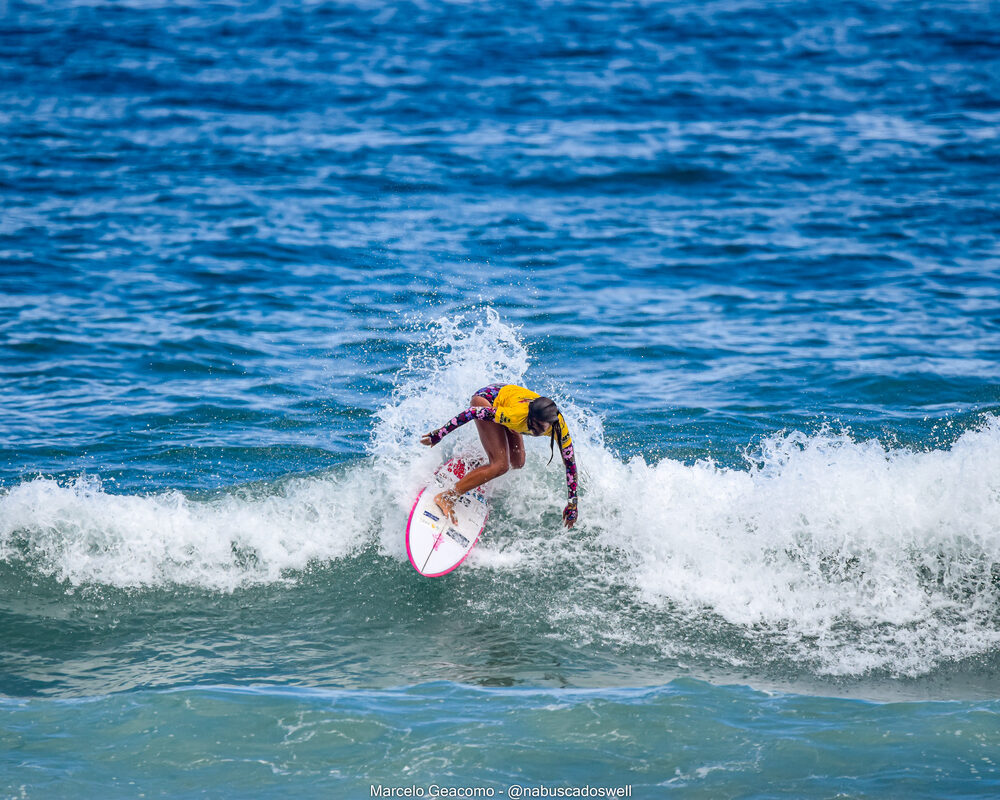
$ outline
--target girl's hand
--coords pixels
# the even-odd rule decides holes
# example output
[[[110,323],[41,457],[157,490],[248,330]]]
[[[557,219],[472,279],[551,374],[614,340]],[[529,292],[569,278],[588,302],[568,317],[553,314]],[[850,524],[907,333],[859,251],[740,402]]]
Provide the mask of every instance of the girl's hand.
[[[567,529],[572,528],[577,521],[578,513],[576,503],[571,503],[564,508],[562,516],[563,517],[563,521]]]
[[[427,433],[420,440],[421,444],[428,446],[434,446],[434,442],[432,441],[431,434]]]

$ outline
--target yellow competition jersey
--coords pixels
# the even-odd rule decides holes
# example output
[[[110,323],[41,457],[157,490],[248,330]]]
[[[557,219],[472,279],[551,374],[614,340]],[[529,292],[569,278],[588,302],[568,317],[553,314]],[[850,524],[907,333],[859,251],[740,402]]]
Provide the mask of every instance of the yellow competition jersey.
[[[530,403],[541,395],[523,387],[511,384],[501,387],[492,405],[496,412],[495,421],[500,424],[516,432],[527,435],[532,435],[527,425],[528,412]],[[572,444],[568,428],[562,415],[560,413],[558,419],[560,425],[562,437],[561,447],[566,448]]]

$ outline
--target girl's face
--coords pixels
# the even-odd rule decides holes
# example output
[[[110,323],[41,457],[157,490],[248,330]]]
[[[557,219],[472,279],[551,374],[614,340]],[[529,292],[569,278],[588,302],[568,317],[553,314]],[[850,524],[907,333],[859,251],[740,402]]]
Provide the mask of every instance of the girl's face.
[[[551,431],[552,425],[551,423],[546,422],[542,423],[534,423],[529,429],[531,436],[542,436],[546,435]]]

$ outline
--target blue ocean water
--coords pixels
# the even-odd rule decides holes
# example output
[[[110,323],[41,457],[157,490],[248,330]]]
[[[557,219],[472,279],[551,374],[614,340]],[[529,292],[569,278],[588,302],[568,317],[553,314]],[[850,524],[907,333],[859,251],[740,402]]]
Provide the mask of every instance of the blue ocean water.
[[[492,790],[631,786],[632,797],[979,797],[1000,795],[1000,245],[1000,12],[992,2],[710,2],[407,3],[0,0],[0,789],[2,797],[371,797],[371,786]],[[485,538],[462,569],[441,580],[420,579],[407,561],[402,534],[415,491],[445,456],[479,447],[471,425],[429,451],[418,438],[465,406],[474,389],[494,381],[517,382],[556,398],[571,425],[580,469],[580,524],[562,529],[563,474],[543,443],[530,443],[526,467],[499,478]]]

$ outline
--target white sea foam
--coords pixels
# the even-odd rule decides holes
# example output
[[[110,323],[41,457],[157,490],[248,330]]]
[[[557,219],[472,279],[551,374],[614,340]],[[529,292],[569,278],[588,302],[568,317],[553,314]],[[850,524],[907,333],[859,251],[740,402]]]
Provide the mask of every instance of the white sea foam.
[[[966,431],[949,449],[921,451],[853,438],[847,431],[781,432],[762,442],[742,470],[668,460],[619,459],[601,440],[601,422],[554,392],[573,429],[581,472],[581,521],[572,533],[556,526],[565,491],[559,465],[545,466],[549,447],[529,442],[527,467],[499,479],[491,531],[467,566],[489,582],[491,572],[529,573],[570,561],[590,584],[553,614],[555,629],[574,630],[569,617],[603,621],[609,640],[657,645],[670,654],[682,646],[632,624],[613,601],[602,602],[601,585],[620,586],[650,614],[669,614],[693,631],[705,623],[731,626],[747,640],[767,640],[789,658],[821,673],[855,675],[878,669],[919,675],[945,660],[985,654],[1000,645],[996,622],[1000,600],[1000,420],[990,416],[979,429]],[[516,331],[488,311],[478,323],[438,321],[397,377],[394,397],[379,410],[368,456],[334,473],[291,479],[261,490],[233,490],[205,500],[170,491],[140,496],[107,493],[96,479],[82,478],[68,485],[37,478],[0,491],[0,559],[30,563],[64,581],[127,587],[183,584],[226,590],[250,583],[280,580],[312,563],[333,563],[373,544],[405,564],[402,530],[416,490],[436,465],[453,452],[479,448],[474,425],[466,426],[433,449],[417,444],[420,436],[466,406],[473,390],[494,381],[531,382],[529,357]],[[702,645],[734,665],[744,656],[716,641]]]
[[[764,631],[780,639],[802,659],[829,673],[857,674],[880,668],[914,675],[939,662],[983,653],[1000,643],[994,624],[998,601],[996,565],[1000,563],[1000,425],[995,418],[979,430],[966,432],[948,451],[913,452],[830,432],[780,434],[766,441],[750,471],[723,469],[708,463],[685,465],[668,459],[649,466],[639,458],[623,464],[605,452],[595,453],[585,475],[589,489],[586,503],[597,538],[624,551],[636,589],[651,603],[668,603],[680,613],[696,616],[709,613],[745,631]]]
[[[192,500],[176,490],[140,496],[107,493],[95,477],[83,477],[66,486],[44,477],[19,484],[0,494],[0,559],[33,561],[41,571],[73,584],[102,584],[119,587],[142,587],[184,584],[228,591],[248,583],[277,581],[287,570],[300,570],[315,562],[341,558],[368,540],[371,515],[367,486],[370,476],[358,470],[339,477],[293,479],[262,495],[239,490],[206,500]]]

